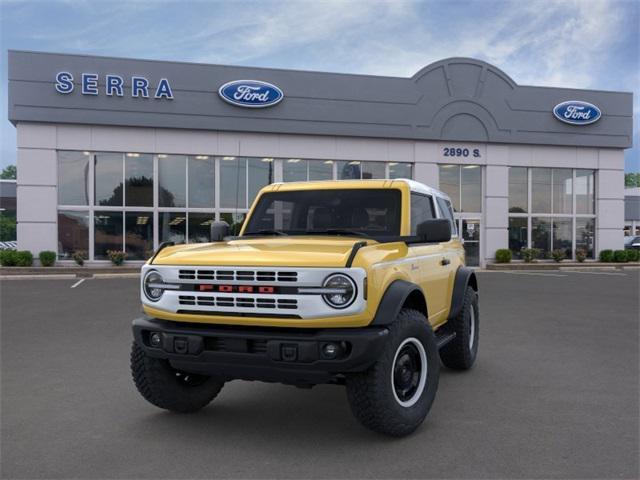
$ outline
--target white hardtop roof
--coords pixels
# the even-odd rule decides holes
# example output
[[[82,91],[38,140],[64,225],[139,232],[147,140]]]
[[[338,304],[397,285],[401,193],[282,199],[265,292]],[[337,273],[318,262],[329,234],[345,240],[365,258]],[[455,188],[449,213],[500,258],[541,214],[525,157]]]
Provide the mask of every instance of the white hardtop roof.
[[[401,181],[409,184],[410,190],[415,192],[429,195],[442,197],[450,201],[450,197],[445,193],[441,191],[411,179],[400,178],[392,180],[396,181]]]

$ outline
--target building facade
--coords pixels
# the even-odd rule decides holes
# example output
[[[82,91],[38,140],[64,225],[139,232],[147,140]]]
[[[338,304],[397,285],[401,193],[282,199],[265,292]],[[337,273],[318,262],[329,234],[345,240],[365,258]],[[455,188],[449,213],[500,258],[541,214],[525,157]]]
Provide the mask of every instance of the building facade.
[[[267,183],[321,179],[382,178],[411,178],[442,190],[451,195],[470,264],[482,265],[493,259],[496,249],[511,248],[517,258],[521,248],[564,249],[570,259],[577,248],[584,248],[593,259],[601,249],[622,248],[624,220],[624,150],[632,145],[632,93],[520,86],[499,69],[477,59],[451,58],[427,66],[409,78],[384,77],[27,52],[9,51],[9,119],[17,128],[18,160],[18,244],[20,249],[58,251],[62,260],[81,250],[92,261],[104,261],[108,250],[127,250],[129,260],[145,259],[161,241],[190,242],[206,241],[211,220],[223,219],[238,228],[258,190]]]

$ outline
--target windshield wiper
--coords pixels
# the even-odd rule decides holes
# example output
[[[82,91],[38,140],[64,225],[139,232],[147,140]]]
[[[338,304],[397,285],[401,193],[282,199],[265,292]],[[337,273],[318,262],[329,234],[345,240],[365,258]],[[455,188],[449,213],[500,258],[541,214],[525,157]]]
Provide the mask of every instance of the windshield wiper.
[[[307,234],[315,234],[321,235],[323,234],[334,235],[355,236],[365,238],[372,238],[368,234],[361,232],[356,231],[347,229],[326,229],[328,230],[314,231],[306,231]]]
[[[243,235],[245,236],[266,235],[283,236],[288,236],[288,234],[280,230],[263,229],[256,232],[247,232]]]

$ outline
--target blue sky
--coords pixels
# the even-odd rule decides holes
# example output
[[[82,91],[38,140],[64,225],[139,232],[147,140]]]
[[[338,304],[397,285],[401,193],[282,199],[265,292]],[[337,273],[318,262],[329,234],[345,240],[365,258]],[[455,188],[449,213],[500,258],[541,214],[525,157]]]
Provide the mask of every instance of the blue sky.
[[[379,1],[305,0],[289,1],[144,1],[46,0],[34,1],[0,0],[0,41],[2,62],[0,100],[2,121],[0,166],[15,163],[15,128],[7,121],[7,49],[19,49],[129,57],[398,76],[410,76],[423,66],[446,57],[461,56],[480,58],[498,66],[520,84],[634,91],[634,148],[626,152],[626,170],[640,171],[639,125],[640,115],[640,2],[633,0],[404,1],[400,0]]]

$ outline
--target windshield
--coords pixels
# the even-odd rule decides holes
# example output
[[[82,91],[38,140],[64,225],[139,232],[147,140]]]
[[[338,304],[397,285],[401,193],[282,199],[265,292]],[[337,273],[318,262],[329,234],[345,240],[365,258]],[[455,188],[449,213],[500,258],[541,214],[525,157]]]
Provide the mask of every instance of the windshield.
[[[275,192],[262,195],[248,222],[244,235],[289,235],[320,234],[370,236],[392,236],[400,234],[401,204],[401,191],[396,189],[329,189],[325,190]]]

